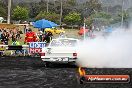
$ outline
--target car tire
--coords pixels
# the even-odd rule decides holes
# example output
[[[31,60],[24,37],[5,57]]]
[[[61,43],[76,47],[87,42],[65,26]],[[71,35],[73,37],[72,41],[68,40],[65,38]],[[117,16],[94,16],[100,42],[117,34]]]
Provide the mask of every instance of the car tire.
[[[76,62],[69,62],[68,64],[72,66],[77,67],[77,66]]]
[[[51,68],[51,63],[49,62],[45,62],[45,67],[49,68],[50,66]]]

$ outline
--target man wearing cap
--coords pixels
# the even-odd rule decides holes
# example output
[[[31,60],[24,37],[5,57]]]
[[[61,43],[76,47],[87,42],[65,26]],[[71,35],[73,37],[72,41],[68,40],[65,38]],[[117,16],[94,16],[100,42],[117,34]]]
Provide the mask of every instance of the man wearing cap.
[[[35,33],[36,32],[32,32],[32,28],[31,30],[30,28],[26,34],[24,43],[35,42],[37,41],[37,37]]]

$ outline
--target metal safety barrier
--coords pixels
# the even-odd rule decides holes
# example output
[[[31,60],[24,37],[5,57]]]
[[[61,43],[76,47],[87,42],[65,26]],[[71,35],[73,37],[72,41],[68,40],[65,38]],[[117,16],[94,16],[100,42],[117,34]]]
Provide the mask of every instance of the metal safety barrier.
[[[4,47],[8,50],[21,50],[29,48],[29,45],[0,45],[0,47],[3,47],[4,49]]]
[[[29,46],[30,45],[0,45],[0,51],[11,50],[24,50],[24,51],[24,57],[26,52],[25,51],[28,50]]]
[[[0,45],[0,52],[8,50],[11,50],[11,55],[14,54],[13,51],[14,53],[13,49],[14,51],[15,49],[15,54],[19,53],[17,54],[21,53],[24,54],[25,57],[25,53],[26,54],[34,56],[35,55],[36,56],[38,54],[42,53],[42,48],[46,47],[47,44],[44,42],[30,42],[29,45]],[[2,51],[2,49],[3,49],[3,50]],[[39,56],[40,56],[40,55],[39,54]]]

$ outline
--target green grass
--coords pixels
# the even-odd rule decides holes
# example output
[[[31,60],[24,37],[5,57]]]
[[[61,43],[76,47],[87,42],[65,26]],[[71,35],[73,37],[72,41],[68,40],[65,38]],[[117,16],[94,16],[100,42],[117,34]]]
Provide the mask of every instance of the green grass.
[[[82,37],[78,34],[79,30],[77,29],[65,29],[67,37],[76,38],[80,39]]]

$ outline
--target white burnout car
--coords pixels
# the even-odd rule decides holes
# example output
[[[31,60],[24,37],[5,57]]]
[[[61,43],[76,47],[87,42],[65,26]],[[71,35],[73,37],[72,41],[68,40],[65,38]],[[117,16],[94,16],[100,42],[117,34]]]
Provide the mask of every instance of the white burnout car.
[[[48,47],[42,49],[42,53],[41,57],[44,62],[46,62],[46,64],[53,62],[60,63],[75,63],[77,58],[77,52],[76,48],[77,49],[76,47],[79,41],[78,39],[70,38],[59,38],[57,39],[53,39],[50,43]]]

